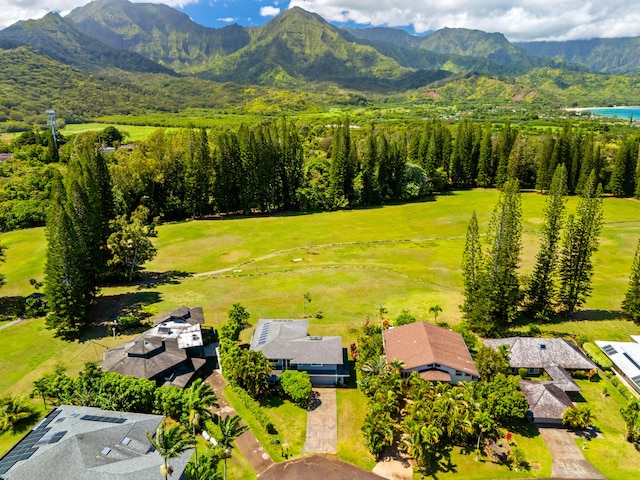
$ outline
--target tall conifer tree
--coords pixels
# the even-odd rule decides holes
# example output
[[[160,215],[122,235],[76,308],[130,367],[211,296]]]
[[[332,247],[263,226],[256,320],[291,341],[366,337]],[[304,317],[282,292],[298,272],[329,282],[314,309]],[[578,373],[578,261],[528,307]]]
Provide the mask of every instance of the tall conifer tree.
[[[599,244],[599,236],[603,221],[601,189],[596,183],[595,172],[591,172],[576,209],[576,215],[569,215],[564,235],[559,267],[560,287],[558,296],[560,305],[570,313],[574,312],[575,308],[583,304],[592,291],[591,280],[593,273],[592,255],[597,251]]]
[[[623,315],[637,323],[640,323],[640,240],[639,240],[632,265],[628,288],[621,306],[621,308]]]
[[[466,235],[465,248],[463,253],[462,270],[464,290],[463,289],[464,302],[461,308],[467,318],[471,319],[475,319],[477,315],[483,315],[484,312],[480,302],[479,290],[483,264],[483,259],[482,248],[477,219],[476,212],[474,211],[469,223]]]
[[[77,234],[76,227],[67,211],[68,201],[60,173],[52,179],[52,195],[47,215],[47,225],[46,230],[47,246],[45,270],[45,292],[50,310],[46,320],[47,328],[54,329],[57,335],[68,337],[75,336],[87,322],[87,313],[95,292],[91,277],[86,265],[88,254],[85,243]]]
[[[566,184],[567,180],[566,169],[563,164],[558,166],[552,180],[544,211],[544,219],[540,231],[540,247],[527,294],[528,299],[527,310],[538,318],[546,319],[552,315],[555,295],[554,276],[557,264],[558,253],[561,236],[560,234],[564,217],[567,188]]]

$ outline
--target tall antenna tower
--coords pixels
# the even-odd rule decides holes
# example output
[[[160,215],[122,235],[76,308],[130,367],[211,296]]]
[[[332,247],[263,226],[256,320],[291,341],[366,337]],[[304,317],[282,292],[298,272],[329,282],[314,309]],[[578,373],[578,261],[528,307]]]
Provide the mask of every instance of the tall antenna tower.
[[[58,148],[55,129],[57,122],[56,123],[55,111],[51,109],[45,111],[46,114],[48,119],[47,124],[47,125],[51,127],[51,132],[53,139],[55,147]]]

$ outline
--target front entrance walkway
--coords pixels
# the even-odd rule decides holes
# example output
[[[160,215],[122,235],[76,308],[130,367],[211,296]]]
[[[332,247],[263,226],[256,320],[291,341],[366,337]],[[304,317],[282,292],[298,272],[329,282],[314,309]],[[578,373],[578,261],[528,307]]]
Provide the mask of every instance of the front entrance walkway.
[[[269,455],[264,449],[250,430],[246,430],[234,443],[249,463],[256,474],[259,475],[273,465],[274,463]],[[206,380],[211,386],[218,397],[218,403],[220,407],[219,414],[225,416],[232,416],[236,414],[234,410],[228,403],[223,393],[224,389],[227,385],[226,381],[218,371],[214,371]],[[242,421],[241,425],[245,425]]]
[[[548,428],[539,428],[540,433],[547,447],[553,458],[551,478],[590,480],[606,480],[606,478],[585,459],[579,447],[575,442],[575,437],[574,433],[564,428]]]
[[[313,390],[311,406],[308,412],[307,419],[306,442],[303,448],[303,452],[314,453],[337,454],[337,413],[336,390],[333,388],[324,388],[319,390]]]

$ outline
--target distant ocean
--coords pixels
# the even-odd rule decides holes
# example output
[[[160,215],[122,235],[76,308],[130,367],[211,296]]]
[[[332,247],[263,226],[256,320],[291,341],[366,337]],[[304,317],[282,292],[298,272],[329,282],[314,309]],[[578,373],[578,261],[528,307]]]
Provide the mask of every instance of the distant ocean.
[[[631,119],[640,120],[640,106],[629,106],[627,107],[620,107],[598,108],[591,108],[583,110],[588,111],[594,115],[599,115],[609,117],[617,117],[621,119]]]

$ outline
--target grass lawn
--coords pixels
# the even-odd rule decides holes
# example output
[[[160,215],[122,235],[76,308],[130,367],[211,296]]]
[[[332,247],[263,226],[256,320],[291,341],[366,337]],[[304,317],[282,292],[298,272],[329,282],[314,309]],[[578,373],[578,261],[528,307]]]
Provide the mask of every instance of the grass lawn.
[[[306,439],[306,422],[307,412],[288,401],[275,400],[271,401],[267,400],[263,405],[264,412],[269,416],[278,433],[274,436],[267,433],[235,394],[229,386],[224,389],[224,395],[236,412],[250,428],[263,447],[275,462],[280,462],[285,460],[282,455],[282,446],[287,445],[290,457],[300,455]],[[274,443],[274,439],[278,439],[279,443]]]
[[[160,226],[155,241],[159,254],[147,267],[150,283],[103,288],[94,312],[96,320],[110,320],[124,308],[136,306],[153,315],[185,304],[203,306],[207,325],[222,325],[232,304],[239,302],[250,311],[254,325],[258,318],[303,318],[303,294],[308,291],[313,299],[306,311],[311,314],[309,330],[312,335],[342,335],[344,347],[350,345],[366,318],[374,318],[379,304],[385,305],[390,320],[406,309],[419,319],[432,320],[427,310],[436,303],[443,308],[437,319],[453,323],[459,322],[462,284],[460,265],[467,225],[473,209],[477,212],[481,234],[485,232],[499,193],[493,190],[476,189],[437,197],[432,201],[367,209],[310,214],[172,223]],[[593,294],[575,319],[544,325],[544,329],[585,335],[590,339],[627,340],[629,334],[640,334],[640,327],[621,319],[618,309],[627,285],[631,261],[640,233],[640,201],[608,198],[604,200],[605,219],[600,248],[594,258]],[[71,373],[80,370],[86,360],[100,360],[103,349],[124,340],[105,337],[82,343],[60,341],[44,328],[44,320],[33,320],[1,330],[6,346],[0,350],[0,392],[29,393],[33,381],[62,362]],[[6,296],[27,295],[33,291],[29,278],[42,280],[45,250],[44,229],[34,229],[0,234],[0,243],[8,245],[6,264],[0,265],[7,282],[0,293]],[[530,273],[537,253],[537,230],[541,222],[545,197],[534,193],[522,194],[523,230],[521,273]],[[292,454],[303,440],[304,426],[301,413],[286,412],[287,403],[269,410],[279,430],[279,437],[288,441]],[[347,448],[347,442],[360,434],[354,423],[340,434],[341,456],[353,455],[352,462],[369,469],[366,452]],[[263,443],[276,461],[280,455],[280,447],[270,444],[268,435]],[[356,392],[339,391],[339,398],[358,402]],[[568,200],[568,211],[573,211],[578,199]],[[248,329],[242,336],[247,339],[251,333]]]
[[[624,439],[625,425],[620,414],[620,410],[627,402],[605,377],[598,382],[590,382],[586,380],[578,380],[577,382],[582,389],[581,393],[596,418],[594,423],[601,432],[603,437],[589,440],[583,454],[587,460],[610,480],[623,480],[633,478],[640,472],[640,455],[633,445]],[[609,396],[603,397],[602,392],[606,386]],[[577,443],[582,449],[582,440],[578,439]]]
[[[475,480],[509,479],[530,478],[547,478],[551,477],[552,458],[543,440],[535,426],[526,423],[509,429],[512,434],[511,444],[516,445],[524,450],[527,462],[532,466],[529,470],[516,472],[505,465],[481,455],[476,462],[475,450],[456,447],[451,452],[451,458],[452,470],[438,472],[433,477],[438,479],[461,478]],[[414,478],[420,478],[419,473],[414,473]]]
[[[337,393],[338,452],[338,457],[342,460],[368,470],[372,470],[376,463],[375,459],[364,446],[364,439],[361,429],[366,414],[367,398],[361,391],[355,388],[338,388]]]
[[[122,125],[111,123],[85,123],[83,124],[68,124],[60,131],[63,136],[81,133],[87,131],[100,131],[109,126],[114,126],[122,133],[124,133],[124,142],[138,142],[144,140],[153,132],[159,128],[154,126],[132,125]],[[168,128],[165,130],[173,130],[172,128]]]

